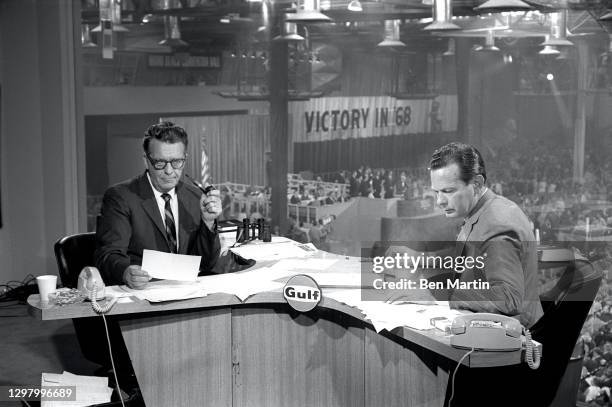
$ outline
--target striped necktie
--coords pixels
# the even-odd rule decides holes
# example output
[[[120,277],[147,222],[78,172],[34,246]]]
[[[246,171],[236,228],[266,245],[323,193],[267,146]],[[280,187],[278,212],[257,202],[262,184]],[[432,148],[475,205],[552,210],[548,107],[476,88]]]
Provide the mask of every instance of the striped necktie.
[[[166,236],[170,247],[171,253],[177,253],[176,231],[174,218],[172,212],[170,203],[171,197],[169,194],[165,193],[161,195],[165,202],[165,206],[164,210],[165,214],[165,222]]]

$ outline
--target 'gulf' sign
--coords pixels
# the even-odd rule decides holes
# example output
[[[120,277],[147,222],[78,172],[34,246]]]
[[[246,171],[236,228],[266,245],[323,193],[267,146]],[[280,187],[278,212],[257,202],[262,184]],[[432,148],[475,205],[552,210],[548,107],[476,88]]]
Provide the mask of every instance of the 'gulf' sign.
[[[283,295],[289,305],[294,309],[301,312],[306,312],[311,310],[317,306],[321,300],[321,291],[315,280],[306,275],[297,275],[290,278],[283,289]]]

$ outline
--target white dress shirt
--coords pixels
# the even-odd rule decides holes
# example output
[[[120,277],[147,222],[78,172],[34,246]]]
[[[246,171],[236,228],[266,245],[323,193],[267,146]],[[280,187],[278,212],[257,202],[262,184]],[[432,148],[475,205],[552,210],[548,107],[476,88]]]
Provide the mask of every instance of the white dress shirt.
[[[170,201],[170,205],[171,209],[174,219],[175,225],[176,237],[177,253],[179,246],[179,228],[178,205],[178,201],[176,191],[174,187],[171,190],[167,192],[171,197]],[[165,201],[162,195],[163,193],[158,191],[151,182],[150,174],[147,171],[147,177],[153,191],[159,211],[161,216],[162,222],[165,227]]]

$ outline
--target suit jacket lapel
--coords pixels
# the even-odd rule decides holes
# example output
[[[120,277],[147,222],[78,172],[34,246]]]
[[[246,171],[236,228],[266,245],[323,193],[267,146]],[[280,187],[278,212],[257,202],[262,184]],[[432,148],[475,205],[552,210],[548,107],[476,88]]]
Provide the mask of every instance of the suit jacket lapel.
[[[493,193],[489,190],[487,190],[481,199],[477,204],[474,212],[465,220],[465,224],[461,227],[460,231],[457,237],[457,241],[456,250],[455,254],[458,256],[462,255],[466,242],[468,241],[473,229],[484,209],[490,202],[494,197]]]
[[[157,228],[167,243],[167,239],[165,229],[158,206],[146,173],[140,177],[138,185],[139,185],[139,194],[142,199],[142,203],[141,204],[145,212],[151,219],[153,223]],[[170,249],[169,244],[167,249]]]

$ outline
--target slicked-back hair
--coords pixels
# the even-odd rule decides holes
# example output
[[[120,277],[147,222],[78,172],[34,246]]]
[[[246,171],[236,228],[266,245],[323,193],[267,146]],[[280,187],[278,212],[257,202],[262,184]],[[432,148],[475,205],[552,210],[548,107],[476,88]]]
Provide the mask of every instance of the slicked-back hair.
[[[430,166],[430,170],[434,170],[446,167],[454,163],[458,165],[460,172],[459,176],[462,181],[467,184],[471,182],[477,175],[482,175],[485,181],[487,180],[485,166],[481,154],[474,146],[458,142],[451,142],[435,150],[431,157]]]
[[[173,143],[182,142],[187,149],[188,140],[186,131],[181,127],[176,125],[172,122],[168,121],[164,121],[150,126],[144,133],[143,144],[144,153],[149,153],[149,145],[151,140],[154,139],[167,143]]]

